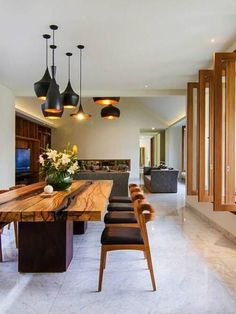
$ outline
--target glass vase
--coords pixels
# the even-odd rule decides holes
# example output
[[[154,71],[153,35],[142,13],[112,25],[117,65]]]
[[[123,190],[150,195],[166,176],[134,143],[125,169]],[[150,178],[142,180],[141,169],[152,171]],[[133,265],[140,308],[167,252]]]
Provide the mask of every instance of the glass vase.
[[[53,187],[54,191],[62,191],[67,189],[71,186],[73,179],[70,175],[58,172],[52,174],[50,174],[46,176],[46,183],[47,185],[51,185]]]

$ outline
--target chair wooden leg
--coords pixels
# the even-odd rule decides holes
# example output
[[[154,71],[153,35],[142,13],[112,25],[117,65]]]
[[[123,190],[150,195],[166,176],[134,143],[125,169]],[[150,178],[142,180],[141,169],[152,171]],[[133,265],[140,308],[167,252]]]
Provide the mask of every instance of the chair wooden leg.
[[[150,273],[151,280],[153,289],[153,291],[156,291],[156,286],[154,274],[151,255],[149,248],[147,248],[145,253],[146,253],[147,258],[147,262]]]
[[[105,256],[106,252],[104,247],[102,245],[101,250],[100,265],[99,278],[98,291],[101,291],[102,287],[103,275],[104,268]]]
[[[0,232],[0,262],[3,262],[3,258],[2,249],[1,236],[1,229]]]
[[[14,222],[14,228],[15,238],[16,248],[18,248],[18,226],[17,222]]]
[[[105,251],[104,254],[104,270],[106,266],[107,255],[107,251]]]

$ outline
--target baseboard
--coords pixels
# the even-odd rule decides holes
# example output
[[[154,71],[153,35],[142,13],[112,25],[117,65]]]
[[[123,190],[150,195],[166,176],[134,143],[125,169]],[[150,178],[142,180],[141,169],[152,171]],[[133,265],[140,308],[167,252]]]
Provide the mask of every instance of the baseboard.
[[[187,202],[186,203],[186,207],[190,209],[198,216],[210,225],[216,229],[228,239],[231,241],[236,244],[236,236],[231,233],[215,222],[201,212],[196,209],[196,208],[192,206]]]

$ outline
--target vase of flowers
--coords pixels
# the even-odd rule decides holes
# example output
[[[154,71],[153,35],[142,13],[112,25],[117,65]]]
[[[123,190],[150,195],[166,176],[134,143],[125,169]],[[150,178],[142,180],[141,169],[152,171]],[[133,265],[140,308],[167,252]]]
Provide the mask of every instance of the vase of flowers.
[[[56,150],[46,148],[44,153],[40,155],[39,159],[40,165],[40,174],[46,178],[46,184],[51,185],[55,191],[61,191],[66,189],[70,187],[73,179],[73,175],[79,170],[78,163],[78,159],[74,152],[66,148],[63,152],[59,152]]]

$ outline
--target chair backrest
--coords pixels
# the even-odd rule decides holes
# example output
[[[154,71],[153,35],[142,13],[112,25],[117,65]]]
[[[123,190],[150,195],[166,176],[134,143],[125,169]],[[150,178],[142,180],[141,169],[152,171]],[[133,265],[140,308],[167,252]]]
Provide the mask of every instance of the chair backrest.
[[[8,190],[0,190],[0,194],[10,191]]]
[[[140,192],[141,191],[140,187],[136,186],[138,187],[130,187],[129,190],[130,194],[134,192]]]
[[[134,210],[138,224],[140,228],[142,236],[143,236],[144,244],[145,245],[149,246],[148,234],[147,232],[146,223],[152,220],[154,220],[155,216],[155,211],[151,204],[146,201],[147,200],[141,200],[139,199],[134,202]]]
[[[130,184],[129,185],[129,189],[133,187],[138,187],[138,184],[132,183]]]
[[[137,200],[140,199],[142,199],[140,200],[145,199],[143,192],[140,190],[141,191],[136,191],[131,193],[131,198],[133,203],[136,199]]]
[[[25,184],[18,184],[20,185],[16,185],[9,188],[9,190],[15,190],[20,188],[26,186]]]
[[[0,236],[3,230],[3,227],[9,223],[4,222],[0,222]],[[6,190],[0,190],[0,194],[10,191],[8,190],[4,189]]]

